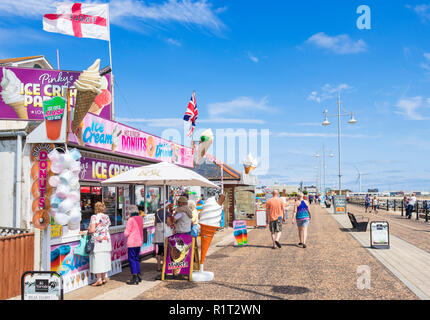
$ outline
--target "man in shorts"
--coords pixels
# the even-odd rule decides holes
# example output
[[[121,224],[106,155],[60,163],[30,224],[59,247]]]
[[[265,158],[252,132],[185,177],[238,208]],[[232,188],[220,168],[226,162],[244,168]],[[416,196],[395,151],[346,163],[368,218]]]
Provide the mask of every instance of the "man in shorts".
[[[273,193],[273,197],[267,201],[266,206],[266,228],[268,225],[272,236],[273,245],[273,249],[276,249],[276,247],[281,248],[281,244],[279,242],[281,236],[282,228],[282,221],[286,222],[285,213],[285,208],[284,203],[279,196],[279,191],[274,189]]]

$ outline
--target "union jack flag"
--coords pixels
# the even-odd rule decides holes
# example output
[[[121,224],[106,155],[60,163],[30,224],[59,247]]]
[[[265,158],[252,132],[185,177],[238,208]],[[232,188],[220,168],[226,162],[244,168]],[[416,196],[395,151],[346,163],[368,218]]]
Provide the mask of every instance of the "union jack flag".
[[[198,110],[195,96],[195,92],[193,92],[192,96],[188,104],[183,120],[189,122],[191,122],[190,130],[187,136],[191,136],[194,130],[196,121],[198,117]]]

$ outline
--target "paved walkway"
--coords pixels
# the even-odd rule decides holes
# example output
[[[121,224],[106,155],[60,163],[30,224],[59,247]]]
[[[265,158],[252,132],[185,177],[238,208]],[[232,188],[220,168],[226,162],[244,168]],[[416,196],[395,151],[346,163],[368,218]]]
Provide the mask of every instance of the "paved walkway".
[[[390,233],[390,249],[383,250],[370,248],[370,232],[354,232],[350,231],[350,234],[377,259],[385,266],[413,292],[421,299],[426,300],[430,300],[430,253],[427,252],[409,243]],[[333,216],[343,228],[351,228],[352,226],[348,216],[344,214]],[[371,221],[382,220],[389,220],[390,224],[392,219],[385,219],[379,214],[375,217],[371,216]],[[348,211],[353,212],[351,208],[349,205]],[[327,211],[333,212],[332,209],[327,209]],[[410,223],[410,220],[402,222]]]
[[[372,221],[381,220],[385,220],[389,222],[390,226],[390,234],[394,235],[411,244],[430,253],[430,223],[426,222],[422,219],[417,221],[414,216],[411,220],[407,219],[398,212],[379,210],[378,214],[372,213],[365,213],[364,207],[348,204],[348,211],[358,215],[363,215],[367,217]]]
[[[130,279],[130,271],[129,267],[123,268],[123,273],[112,276],[109,282],[103,286],[97,287],[88,286],[65,294],[65,300],[132,300],[151,288],[155,287],[161,283],[161,281],[155,280],[160,273],[156,271],[156,261],[155,257],[149,257],[149,258],[141,262],[142,282],[138,285],[127,285],[126,281]],[[216,233],[213,240],[210,248],[208,252],[208,257],[221,247],[233,243],[233,231],[231,228]]]
[[[296,226],[291,224],[290,220],[283,226],[284,230],[281,240],[282,249],[272,250],[269,231],[265,229],[255,229],[248,237],[249,247],[235,248],[229,243],[206,259],[205,270],[214,272],[216,278],[211,283],[198,283],[174,280],[165,281],[140,295],[137,299],[165,299],[169,300],[218,299],[234,300],[263,299],[279,300],[290,299],[334,299],[338,300],[353,299],[371,300],[380,299],[398,299],[402,300],[419,299],[411,290],[384,266],[347,232],[341,228],[334,218],[319,206],[313,206],[313,218],[309,228],[308,248],[304,249],[297,246],[298,238]],[[364,265],[371,269],[371,289],[360,290],[357,285],[359,276],[358,269]]]

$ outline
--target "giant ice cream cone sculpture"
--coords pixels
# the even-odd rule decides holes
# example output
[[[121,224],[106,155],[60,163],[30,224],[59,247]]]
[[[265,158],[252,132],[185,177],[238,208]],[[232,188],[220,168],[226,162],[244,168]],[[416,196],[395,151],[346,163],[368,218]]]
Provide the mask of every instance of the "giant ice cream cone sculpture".
[[[28,118],[27,108],[25,105],[24,97],[21,93],[21,89],[22,83],[15,74],[14,72],[3,67],[3,75],[2,80],[0,84],[2,88],[0,94],[4,102],[8,105],[13,108],[19,118],[27,120]]]
[[[249,155],[244,159],[243,163],[246,175],[247,174],[248,174],[257,167],[258,163],[257,159],[255,159],[251,154],[247,154]]]
[[[196,155],[196,164],[199,164],[200,162],[203,158],[212,144],[213,142],[213,133],[211,129],[208,129],[202,133],[198,147],[198,151]]]
[[[193,273],[193,281],[211,281],[213,278],[213,273],[209,272],[204,272],[203,269],[204,262],[209,248],[214,235],[216,231],[220,226],[222,211],[222,204],[225,200],[225,196],[221,195],[217,203],[214,197],[208,199],[204,204],[202,210],[200,214],[200,218],[199,223],[201,227],[200,229],[201,243],[201,259],[200,263],[201,267],[201,270]]]
[[[214,235],[218,227],[216,226],[211,226],[200,223],[201,228],[200,232],[201,238],[201,259],[200,263],[203,264],[205,260],[207,252],[209,248]]]
[[[97,96],[101,93],[102,79],[99,72],[100,63],[100,59],[97,59],[93,64],[78,77],[74,84],[77,90],[77,94],[75,107],[73,115],[73,124],[72,129],[74,134],[76,132],[84,118],[90,109]]]

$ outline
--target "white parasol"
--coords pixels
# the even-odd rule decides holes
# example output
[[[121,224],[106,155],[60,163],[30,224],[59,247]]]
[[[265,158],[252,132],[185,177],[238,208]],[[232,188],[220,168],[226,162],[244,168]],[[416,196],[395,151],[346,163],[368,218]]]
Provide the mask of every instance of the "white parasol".
[[[118,186],[119,185],[140,184],[145,186],[145,195],[146,193],[146,186],[149,185],[163,186],[163,203],[166,203],[166,186],[197,186],[215,188],[219,188],[219,187],[204,177],[192,170],[188,169],[166,162],[162,162],[155,164],[141,167],[133,169],[101,182],[101,184],[105,186],[112,185]],[[163,221],[166,222],[166,206],[163,205],[164,210],[163,217]],[[165,228],[163,226],[163,233],[165,232]]]

